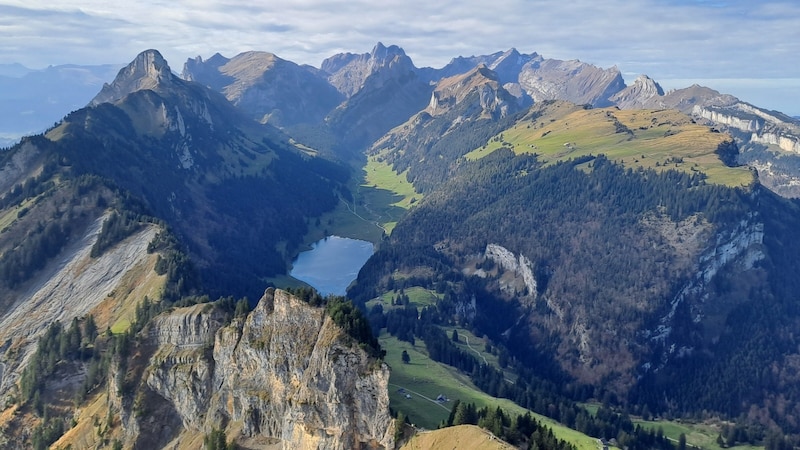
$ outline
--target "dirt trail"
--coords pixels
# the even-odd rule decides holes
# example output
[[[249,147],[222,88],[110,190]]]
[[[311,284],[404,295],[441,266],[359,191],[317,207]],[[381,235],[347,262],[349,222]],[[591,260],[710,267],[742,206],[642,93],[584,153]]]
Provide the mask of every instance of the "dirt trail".
[[[481,358],[483,359],[484,363],[488,366],[489,364],[484,355],[479,352],[479,351],[474,349],[470,344],[469,342],[469,338],[465,335],[464,336],[465,342],[467,346]]]

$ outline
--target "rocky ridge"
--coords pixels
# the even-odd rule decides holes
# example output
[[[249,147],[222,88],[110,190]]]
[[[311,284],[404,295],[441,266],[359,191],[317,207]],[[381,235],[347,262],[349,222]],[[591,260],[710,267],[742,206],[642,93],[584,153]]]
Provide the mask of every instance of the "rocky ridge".
[[[298,65],[280,58],[270,52],[244,52],[230,59],[216,54],[206,62],[199,57],[186,61],[182,74],[184,79],[201,83],[222,93],[232,103],[257,121],[278,126],[290,126],[302,123],[318,123],[345,98],[320,75],[318,70]]]
[[[475,107],[480,109],[480,116],[491,118],[501,118],[521,109],[521,106],[515,97],[506,90],[500,83],[498,75],[483,64],[465,74],[446,78],[437,83],[426,112],[434,116],[442,114],[465,101],[470,94],[477,93],[477,103]]]
[[[145,331],[149,357],[136,398],[151,399],[147,404],[123,399],[119,401],[128,444],[176,447],[198,433],[207,433],[214,429],[223,429],[237,442],[297,449],[315,449],[394,448],[392,420],[388,407],[388,366],[369,357],[324,312],[283,291],[269,288],[248,317],[235,318],[228,325],[225,315],[209,304],[179,309],[155,319]],[[178,420],[157,432],[142,433],[147,427],[146,417],[158,417],[173,411]],[[149,408],[147,415],[136,414],[137,408]]]
[[[114,81],[110,84],[104,84],[102,89],[89,104],[94,105],[106,102],[113,102],[119,100],[129,93],[141,90],[156,89],[161,83],[168,83],[177,78],[172,73],[167,63],[157,50],[148,50],[139,54],[134,61],[120,71]]]
[[[386,47],[379,41],[370,53],[358,54],[347,53],[332,56],[321,63],[321,70],[329,74],[328,81],[347,97],[351,97],[361,89],[368,78],[383,71],[388,68],[399,66],[410,70],[414,67],[411,60],[400,47],[393,45]]]

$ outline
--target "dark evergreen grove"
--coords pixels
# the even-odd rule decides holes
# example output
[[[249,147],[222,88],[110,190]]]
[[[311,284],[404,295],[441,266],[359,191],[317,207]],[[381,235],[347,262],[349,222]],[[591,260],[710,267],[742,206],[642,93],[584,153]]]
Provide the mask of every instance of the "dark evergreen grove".
[[[564,415],[545,408],[550,397],[555,404],[596,398],[629,412],[693,418],[718,415],[754,427],[747,438],[754,443],[765,436],[754,410],[773,418],[785,432],[800,432],[795,413],[766,408],[780,395],[792,398],[788,405],[798,405],[794,371],[774,369],[774,364],[796,348],[797,307],[798,237],[800,211],[795,201],[782,199],[762,188],[734,189],[706,183],[703,174],[625,169],[599,155],[542,167],[534,157],[500,150],[482,160],[460,165],[456,176],[440,185],[400,222],[389,239],[364,266],[349,293],[359,305],[388,290],[420,285],[444,294],[436,306],[419,311],[412,307],[372,310],[369,315],[375,329],[385,328],[401,340],[423,339],[431,357],[466,372],[481,389],[575,426],[579,411]],[[557,296],[583,308],[596,324],[609,323],[621,330],[653,328],[669,309],[669,302],[692,277],[692,265],[674,273],[676,255],[644,222],[655,215],[675,225],[696,216],[707,223],[709,232],[729,232],[754,217],[764,223],[764,256],[744,278],[724,267],[706,288],[713,299],[732,305],[717,329],[692,321],[689,301],[673,316],[671,343],[697,349],[692,353],[673,358],[660,372],[638,372],[624,385],[625,376],[609,368],[607,383],[582,384],[564,369],[563,358],[572,358],[565,338],[546,324],[556,318],[544,301],[524,305],[524,297],[509,297],[500,291],[496,280],[465,275],[461,268],[493,242],[530,258],[537,280],[538,299]],[[486,335],[501,347],[512,367],[526,382],[510,386],[498,370],[480,365],[473,356],[460,351],[438,326],[459,323],[479,335]],[[632,332],[626,336],[630,352],[645,361],[664,358],[666,345]],[[599,344],[595,356],[600,363],[623,345],[611,335],[587,331]],[[475,299],[475,313],[465,316],[462,308]],[[487,270],[493,269],[491,261],[484,262]],[[397,278],[396,273],[417,274]],[[622,382],[625,389],[611,387]]]

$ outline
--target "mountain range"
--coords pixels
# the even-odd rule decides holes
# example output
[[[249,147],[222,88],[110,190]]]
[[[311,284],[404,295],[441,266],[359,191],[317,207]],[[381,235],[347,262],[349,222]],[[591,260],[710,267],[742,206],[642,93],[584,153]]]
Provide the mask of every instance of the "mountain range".
[[[462,383],[596,438],[613,439],[633,449],[672,445],[632,425],[629,416],[726,421],[719,431],[723,444],[791,445],[800,433],[800,393],[797,389],[798,261],[800,122],[698,85],[667,92],[644,74],[627,87],[618,70],[510,51],[454,59],[442,69],[417,68],[401,47],[378,44],[370,53],[333,55],[315,69],[263,52],[189,59],[178,77],[156,49],[142,52],[86,103],[40,134],[26,137],[0,155],[0,330],[0,391],[8,406],[0,421],[3,447],[195,448],[221,437],[246,448],[392,448],[406,439],[402,420],[392,420],[389,406],[429,428],[440,424],[396,389],[386,363],[405,345],[457,374]],[[284,277],[293,258],[315,236],[337,232],[362,236],[347,225],[354,217],[382,227],[377,249],[347,293],[352,303],[291,286]],[[519,446],[556,445],[521,419],[506,417],[490,403],[469,413],[466,400],[439,422],[479,424]],[[436,385],[442,398],[457,398],[450,385]],[[399,376],[414,368],[404,362],[390,369]],[[585,403],[602,403],[602,413],[589,414]],[[482,353],[458,335],[483,342]]]
[[[0,65],[0,113],[4,119],[0,126],[0,147],[6,147],[18,141],[22,136],[39,133],[61,119],[66,113],[84,107],[93,96],[97,94],[103,83],[113,78],[121,66],[112,64],[93,66],[68,65],[54,66],[39,70],[32,70],[18,64]]]

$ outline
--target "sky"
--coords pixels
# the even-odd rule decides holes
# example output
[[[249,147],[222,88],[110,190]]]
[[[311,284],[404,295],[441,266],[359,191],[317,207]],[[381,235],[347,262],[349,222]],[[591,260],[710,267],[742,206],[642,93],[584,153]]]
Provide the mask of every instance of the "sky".
[[[175,72],[179,73],[188,57],[207,58],[218,52],[228,57],[250,50],[269,51],[284,59],[318,67],[325,58],[340,52],[366,53],[378,42],[402,47],[418,67],[442,67],[454,57],[487,54],[513,47],[523,53],[537,52],[545,58],[576,59],[606,68],[617,65],[628,83],[644,72],[667,89],[699,83],[733,95],[758,106],[800,116],[800,1],[794,0],[497,0],[493,1],[461,0],[277,0],[258,2],[247,0],[141,0],[137,1],[97,0],[0,0],[0,64],[19,63],[34,69],[50,65],[128,63],[143,49],[158,48]]]

